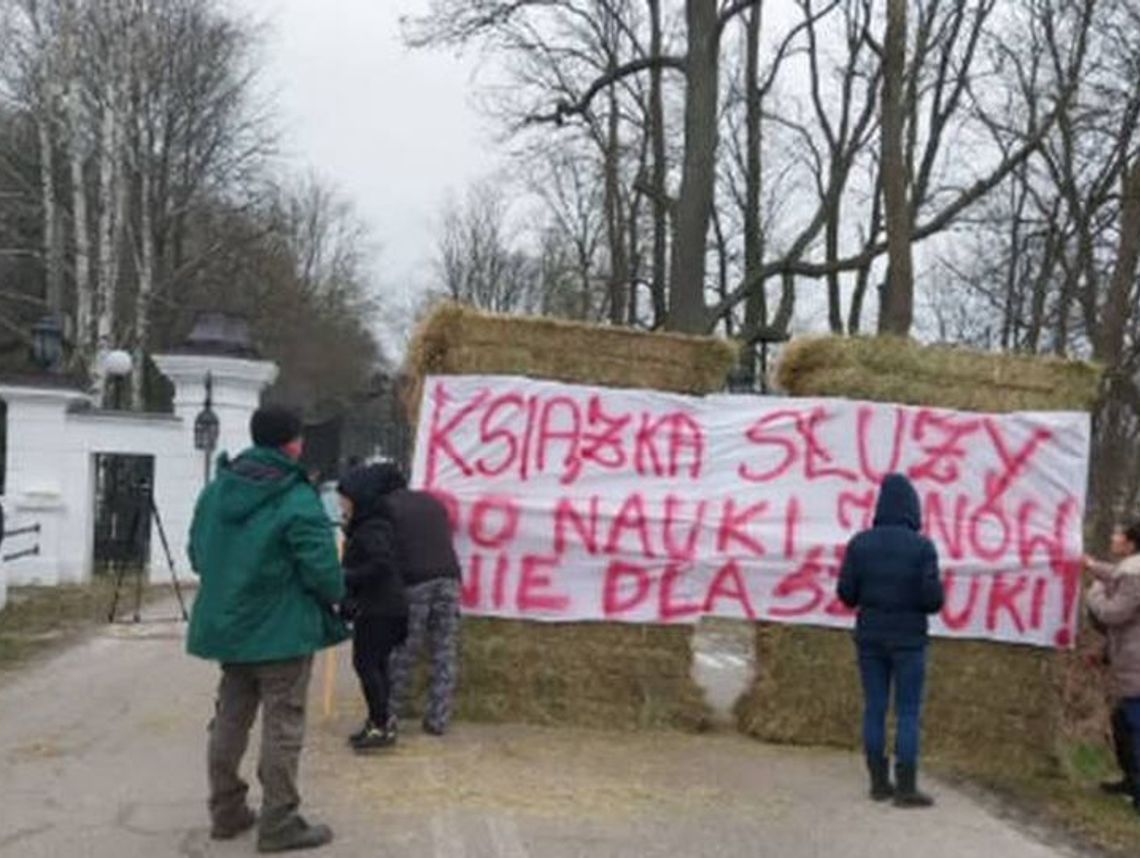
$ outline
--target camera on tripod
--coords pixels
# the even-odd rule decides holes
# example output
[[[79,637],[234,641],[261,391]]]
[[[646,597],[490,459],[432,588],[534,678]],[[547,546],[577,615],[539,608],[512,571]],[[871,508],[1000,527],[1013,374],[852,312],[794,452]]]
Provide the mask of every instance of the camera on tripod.
[[[140,477],[132,488],[136,498],[129,525],[120,541],[120,554],[113,597],[107,621],[115,623],[122,585],[130,564],[125,559],[132,556],[144,557],[148,555],[150,535],[149,525],[152,520],[160,538],[183,622],[189,619],[169,544],[158,508],[154,498],[152,481],[145,477]],[[140,563],[135,569],[136,580],[133,622],[141,623],[141,609],[143,577],[146,573],[145,563]]]

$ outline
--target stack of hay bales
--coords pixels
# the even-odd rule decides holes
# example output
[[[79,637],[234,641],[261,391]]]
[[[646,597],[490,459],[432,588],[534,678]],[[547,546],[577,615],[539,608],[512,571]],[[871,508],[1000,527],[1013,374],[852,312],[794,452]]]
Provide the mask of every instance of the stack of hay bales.
[[[622,728],[655,726],[698,727],[707,719],[701,692],[690,677],[690,628],[680,627],[593,623],[542,624],[470,617],[464,621],[458,714],[471,719]],[[447,303],[423,321],[410,347],[407,368],[410,414],[417,414],[425,376],[453,374],[516,375],[578,383],[701,394],[720,390],[736,355],[731,345],[718,339],[655,334],[548,319],[494,316]]]
[[[1081,654],[994,643],[937,639],[931,645],[924,726],[924,746],[930,754],[954,766],[999,782],[1004,773],[1056,772],[1058,744],[1074,720],[1089,719],[1102,704],[1096,681],[1073,681],[1076,673],[1088,674]],[[831,396],[997,413],[1024,410],[1089,410],[1096,396],[1100,373],[1091,365],[1037,357],[986,354],[944,347],[922,347],[900,338],[821,338],[797,340],[785,348],[777,372],[777,384],[786,393],[802,396]],[[765,624],[757,628],[757,679],[751,691],[739,702],[740,729],[764,741],[859,746],[861,697],[849,632]]]

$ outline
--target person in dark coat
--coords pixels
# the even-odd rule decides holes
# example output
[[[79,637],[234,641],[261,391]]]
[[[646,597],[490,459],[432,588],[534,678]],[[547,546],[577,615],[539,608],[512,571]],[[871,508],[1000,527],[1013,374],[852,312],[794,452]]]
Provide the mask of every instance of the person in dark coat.
[[[401,484],[382,466],[374,465],[353,470],[337,485],[345,523],[345,541],[343,557],[347,595],[342,611],[353,621],[353,663],[368,707],[368,717],[363,727],[349,738],[350,745],[359,752],[393,745],[397,738],[397,720],[391,705],[390,658],[393,651],[407,636],[407,604],[396,556],[393,526],[386,516],[383,504],[385,496]]]
[[[856,535],[848,543],[838,585],[838,596],[844,604],[857,611],[855,638],[864,696],[863,739],[871,784],[871,797],[878,802],[892,798],[899,807],[927,807],[934,801],[916,788],[928,631],[928,616],[942,609],[944,595],[935,545],[922,534],[919,498],[909,479],[899,474],[890,474],[882,482],[872,528]],[[896,738],[896,785],[891,783],[886,752],[886,720],[892,684],[895,690],[897,727]]]
[[[443,735],[449,726],[458,674],[458,648],[460,628],[461,570],[454,547],[452,529],[448,511],[441,501],[428,492],[402,487],[386,496],[385,505],[396,532],[400,567],[406,584],[409,604],[409,631],[407,640],[395,653],[393,659],[393,700],[397,712],[404,712],[416,661],[425,645],[430,653],[431,677],[423,720],[423,730],[432,735]]]

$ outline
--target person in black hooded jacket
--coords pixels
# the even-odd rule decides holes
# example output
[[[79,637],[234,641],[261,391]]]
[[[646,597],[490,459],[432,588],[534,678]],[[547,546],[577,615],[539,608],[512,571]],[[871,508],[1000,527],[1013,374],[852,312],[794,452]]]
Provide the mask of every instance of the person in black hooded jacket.
[[[864,697],[863,738],[871,785],[871,797],[878,802],[893,797],[897,807],[927,807],[934,801],[916,788],[929,615],[941,610],[944,598],[936,548],[922,533],[919,498],[910,480],[899,474],[889,474],[882,482],[872,529],[861,532],[848,543],[838,585],[838,596],[844,604],[857,611],[855,636]],[[896,737],[896,785],[891,784],[886,753],[886,719],[892,683],[895,688],[897,728]]]
[[[390,706],[391,690],[389,663],[391,653],[407,636],[407,603],[395,551],[395,538],[392,525],[385,513],[384,498],[398,486],[392,481],[390,471],[382,466],[372,465],[353,470],[340,481],[338,488],[345,524],[345,541],[343,557],[347,594],[344,611],[353,622],[353,663],[367,703],[368,718],[361,730],[349,738],[350,746],[359,751],[391,746],[397,739],[397,721]]]

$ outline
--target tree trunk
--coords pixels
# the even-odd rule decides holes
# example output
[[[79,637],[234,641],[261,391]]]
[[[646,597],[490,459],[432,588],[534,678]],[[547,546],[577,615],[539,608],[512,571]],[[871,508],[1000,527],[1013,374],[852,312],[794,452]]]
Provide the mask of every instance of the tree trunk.
[[[907,28],[907,0],[888,0],[886,33],[884,41],[884,61],[881,156],[888,250],[888,274],[880,311],[879,332],[905,336],[909,334],[913,321],[914,284],[911,241],[911,222],[907,192],[907,173],[903,140],[905,107],[902,100],[905,80]]]
[[[45,302],[49,312],[57,316],[63,316],[63,258],[54,169],[53,108],[49,98],[45,98],[40,108],[42,112],[36,121],[39,150],[43,232],[43,248],[45,264]]]
[[[653,327],[660,327],[665,324],[667,316],[667,296],[666,292],[668,256],[668,210],[666,176],[667,171],[662,80],[663,69],[657,64],[650,68],[650,132],[652,152],[653,257],[651,279],[651,296],[653,311]],[[651,25],[650,56],[659,58],[663,51],[660,0],[648,0]]]
[[[154,240],[151,210],[150,146],[145,145],[145,137],[140,136],[143,146],[138,158],[138,165],[140,189],[139,193],[138,278],[134,318],[134,364],[135,370],[132,374],[131,398],[133,407],[137,410],[145,410],[145,361],[149,345],[150,329],[151,300],[154,283]]]
[[[94,328],[94,292],[91,280],[91,252],[82,136],[82,115],[77,81],[71,80],[65,101],[68,131],[67,137],[71,184],[74,255],[74,272],[76,296],[76,334],[77,356],[86,368],[90,368],[95,341]]]
[[[833,160],[831,183],[831,198],[827,203],[828,211],[825,230],[825,243],[826,263],[833,265],[839,260],[839,237],[841,210],[841,180],[836,176],[837,170],[836,165]],[[831,270],[827,276],[828,318],[831,334],[843,334],[842,299],[839,271]]]
[[[618,327],[626,322],[626,297],[629,265],[626,253],[624,221],[619,185],[620,133],[619,108],[615,83],[609,86],[609,96],[606,143],[604,154],[604,206],[606,217],[607,238],[609,246],[610,268],[608,280],[609,310],[609,323]]]
[[[1040,266],[1033,280],[1030,308],[1030,318],[1025,340],[1025,351],[1035,354],[1040,351],[1045,322],[1047,303],[1050,287],[1056,274],[1057,262],[1062,240],[1056,226],[1059,204],[1059,200],[1054,203],[1049,218],[1049,224]]]
[[[119,261],[119,240],[124,198],[120,165],[120,124],[117,82],[112,82],[109,87],[101,124],[99,153],[100,161],[99,179],[98,258],[98,275],[96,309],[96,337],[95,362],[91,369],[95,389],[101,397],[106,390],[102,364],[104,356],[114,348],[117,301],[117,288]]]
[[[1117,255],[1104,309],[1100,335],[1095,346],[1094,357],[1109,367],[1119,366],[1123,356],[1126,332],[1131,315],[1131,296],[1136,280],[1140,247],[1140,155],[1125,172],[1122,181],[1122,195],[1120,215],[1120,237]]]
[[[1123,388],[1131,382],[1120,375],[1124,372],[1125,334],[1131,318],[1131,298],[1140,262],[1140,156],[1123,176],[1118,251],[1105,305],[1100,336],[1096,337],[1094,356],[1107,367],[1105,398],[1099,414],[1100,431],[1092,469],[1096,513],[1093,522],[1093,545],[1099,547],[1107,544],[1116,516],[1124,475],[1126,426],[1129,416],[1123,404]]]
[[[704,334],[708,325],[708,312],[704,298],[707,238],[715,182],[718,112],[718,37],[716,0],[686,0],[688,47],[686,61],[686,80],[684,154],[680,195],[676,208],[669,287],[669,303],[668,328],[675,331]]]
[[[857,272],[849,310],[847,329],[848,335],[858,335],[861,330],[863,311],[873,265],[873,259],[860,267]],[[866,247],[875,244],[882,226],[882,174],[881,169],[876,177],[869,228],[869,234],[865,242]]]
[[[762,3],[758,3],[749,13],[746,30],[746,67],[745,76],[746,98],[746,129],[744,238],[745,282],[752,284],[745,301],[745,331],[750,334],[767,325],[766,282],[758,275],[763,265],[764,242],[760,213],[762,185],[761,161],[762,125],[762,108],[759,84],[759,50],[762,16]],[[756,350],[750,345],[741,353],[741,363],[749,379],[754,381],[756,376]]]

